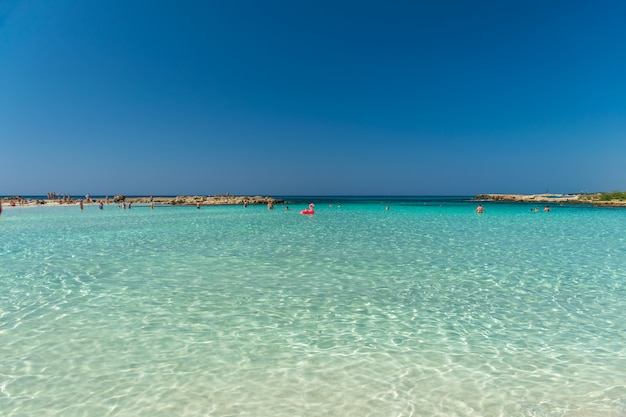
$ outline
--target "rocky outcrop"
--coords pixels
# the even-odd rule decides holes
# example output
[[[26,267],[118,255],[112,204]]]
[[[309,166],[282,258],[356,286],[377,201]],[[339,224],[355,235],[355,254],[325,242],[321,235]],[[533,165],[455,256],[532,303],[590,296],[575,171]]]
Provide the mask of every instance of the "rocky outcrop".
[[[545,202],[563,203],[578,202],[580,195],[564,194],[535,194],[529,195],[507,194],[480,194],[473,198],[478,201],[489,201],[512,202],[536,202],[547,203]]]
[[[594,194],[535,194],[529,195],[507,194],[479,194],[472,199],[478,201],[509,202],[523,202],[549,204],[588,204],[596,206],[621,207],[626,207],[626,201],[617,199],[615,200],[601,200],[602,193]]]
[[[126,198],[126,202],[144,204],[149,204],[152,202],[159,205],[173,205],[194,206],[198,205],[203,206],[238,205],[256,205],[279,204],[283,203],[283,200],[278,200],[272,197],[252,196],[215,195],[213,196],[177,196],[173,198],[169,197],[138,197]]]

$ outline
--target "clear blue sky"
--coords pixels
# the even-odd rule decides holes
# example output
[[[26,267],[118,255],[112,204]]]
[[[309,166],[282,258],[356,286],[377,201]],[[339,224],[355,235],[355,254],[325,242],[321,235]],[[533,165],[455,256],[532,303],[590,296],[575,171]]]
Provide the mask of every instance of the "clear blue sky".
[[[0,195],[45,193],[154,195],[195,194],[330,195],[470,195],[480,193],[528,193],[626,190],[626,1],[399,1],[117,0],[0,0]]]

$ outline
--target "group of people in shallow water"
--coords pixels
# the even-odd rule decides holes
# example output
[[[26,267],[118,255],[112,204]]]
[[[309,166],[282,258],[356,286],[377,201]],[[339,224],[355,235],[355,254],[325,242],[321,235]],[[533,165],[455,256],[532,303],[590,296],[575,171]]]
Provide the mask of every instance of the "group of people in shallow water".
[[[478,205],[474,211],[475,212],[479,214],[481,214],[486,211],[482,205],[480,204],[478,204]],[[543,210],[545,212],[550,212],[550,208],[549,205],[546,205]],[[539,208],[538,207],[534,207],[536,208],[529,210],[532,212],[539,212]]]
[[[74,200],[71,195],[65,194],[62,195],[54,192],[52,193],[47,193],[47,199],[50,200],[55,200],[60,204],[70,204],[74,202]],[[88,194],[86,197],[88,201],[86,202],[91,202],[91,198]]]
[[[124,210],[132,208],[132,202],[126,203],[125,201],[117,204],[118,206]],[[100,210],[103,210],[105,201],[107,205],[110,203],[108,195],[105,200],[98,200],[97,204]],[[310,204],[308,209],[301,210],[301,214],[314,214],[314,204]],[[82,211],[84,208],[84,202],[91,203],[92,201],[88,194],[86,200],[79,200],[79,206]],[[480,214],[486,212],[485,208],[480,203],[473,212]],[[28,204],[27,200],[19,198],[18,203],[21,205]],[[150,196],[150,205],[151,209],[154,209],[154,202],[152,196]],[[68,201],[65,195],[62,200],[67,203],[72,203],[71,197]],[[273,210],[274,204],[270,202],[268,205],[268,210]],[[550,212],[550,206],[546,205],[543,210],[545,212]],[[9,201],[11,206],[17,206],[13,198]],[[0,199],[0,217],[2,214],[2,199]],[[539,208],[537,207],[529,211],[533,212],[539,212]],[[47,197],[55,197],[56,193],[49,193]],[[197,209],[200,209],[200,203],[196,203]],[[391,207],[387,206],[384,208],[388,211]],[[289,206],[286,206],[285,210],[289,210]],[[247,207],[247,203],[244,203],[244,208]],[[337,206],[341,208],[341,205]]]

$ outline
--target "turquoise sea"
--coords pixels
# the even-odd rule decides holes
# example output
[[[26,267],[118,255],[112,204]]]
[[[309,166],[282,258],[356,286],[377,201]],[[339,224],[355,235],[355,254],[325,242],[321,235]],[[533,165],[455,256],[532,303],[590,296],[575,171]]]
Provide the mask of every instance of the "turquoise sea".
[[[485,203],[486,213],[475,214],[476,203],[458,199],[312,198],[288,202],[290,211],[279,205],[271,212],[266,206],[232,207],[146,207],[88,206],[81,212],[77,206],[12,208],[5,205],[0,221],[0,415],[5,417],[48,416],[170,416],[331,417],[461,416],[626,417],[626,210],[554,205],[549,213],[531,211],[535,205]],[[310,202],[317,204],[314,217],[298,214]]]

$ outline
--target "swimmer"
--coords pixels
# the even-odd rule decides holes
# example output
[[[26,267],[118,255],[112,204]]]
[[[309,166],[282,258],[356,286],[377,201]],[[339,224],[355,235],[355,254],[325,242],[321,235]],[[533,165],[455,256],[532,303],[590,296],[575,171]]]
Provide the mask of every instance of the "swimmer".
[[[83,200],[80,200],[79,204],[80,208],[80,210],[83,210],[84,207]]]
[[[480,204],[479,203],[477,207],[474,211],[479,214],[482,214],[484,211],[484,209],[482,205]]]
[[[547,204],[544,208],[544,212],[549,212],[550,210],[550,208]]]

